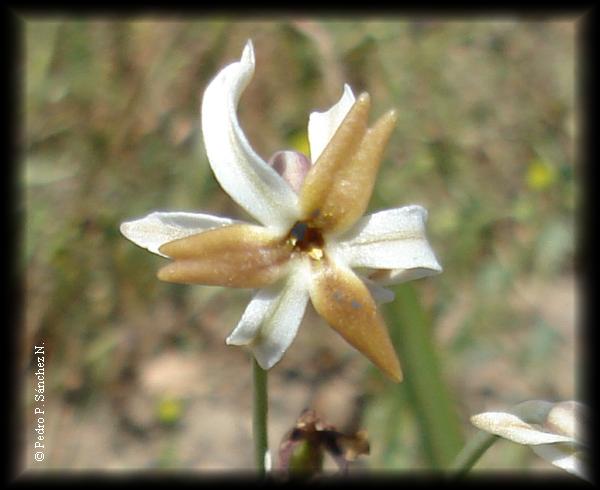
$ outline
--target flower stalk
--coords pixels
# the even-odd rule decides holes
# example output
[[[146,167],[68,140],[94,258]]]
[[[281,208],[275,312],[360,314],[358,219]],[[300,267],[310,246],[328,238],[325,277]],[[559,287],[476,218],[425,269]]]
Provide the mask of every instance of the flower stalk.
[[[453,478],[460,478],[467,474],[471,469],[483,455],[499,438],[498,436],[484,432],[479,432],[467,443],[456,457],[450,468],[451,473]]]
[[[262,369],[254,357],[252,358],[253,370],[253,435],[255,447],[255,460],[257,470],[260,476],[264,476],[267,470],[266,463],[268,448],[268,393],[267,388],[268,384],[267,371]]]

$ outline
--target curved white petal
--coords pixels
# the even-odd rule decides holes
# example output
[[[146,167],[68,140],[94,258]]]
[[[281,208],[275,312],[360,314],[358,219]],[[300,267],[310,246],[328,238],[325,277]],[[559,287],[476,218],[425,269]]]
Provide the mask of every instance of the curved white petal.
[[[401,269],[403,268],[385,270],[381,269],[376,271],[376,272],[371,278],[379,284],[383,286],[388,286],[400,284],[406,282],[415,280],[438,274],[442,271],[441,266],[439,269],[422,267],[424,268]]]
[[[544,425],[548,430],[572,437],[584,444],[587,432],[580,430],[588,425],[587,422],[588,415],[586,406],[579,402],[571,400],[555,403],[548,413]]]
[[[298,218],[298,201],[297,196],[284,179],[259,156],[252,149],[239,124],[237,117],[237,105],[242,93],[253,76],[255,64],[252,42],[248,41],[239,62],[232,63],[223,69],[206,88],[202,103],[202,129],[207,156],[216,178],[222,187],[237,203],[262,224],[280,229],[289,228]]]
[[[308,135],[312,164],[316,161],[331,139],[348,112],[355,102],[355,98],[349,85],[345,84],[342,96],[338,102],[328,110],[324,112],[314,112],[310,114],[308,125]]]
[[[278,282],[278,283],[270,287],[258,290],[247,306],[242,316],[237,325],[226,339],[226,344],[231,345],[247,345],[257,336],[261,326],[278,300],[285,288],[285,283]]]
[[[480,429],[505,438],[520,444],[529,445],[549,444],[567,442],[574,442],[572,438],[558,434],[543,431],[526,422],[516,415],[504,412],[486,412],[471,417],[471,422]]]
[[[264,369],[269,369],[279,361],[295,337],[304,314],[309,297],[308,288],[310,275],[305,263],[301,262],[293,265],[293,269],[285,282],[260,290],[250,302],[237,326],[226,340],[228,345],[249,345],[259,365]]]
[[[379,304],[383,304],[391,302],[395,299],[395,293],[389,289],[385,288],[380,284],[368,278],[361,274],[357,274],[360,279],[364,282],[376,303]]]
[[[236,223],[236,221],[231,219],[197,213],[181,212],[154,212],[142,218],[122,223],[119,228],[122,234],[137,245],[164,257],[168,257],[160,252],[159,248],[164,244],[174,240],[182,238],[215,228]]]
[[[427,211],[421,206],[413,205],[379,212],[364,217],[348,232],[334,240],[331,247],[337,257],[351,267],[364,267],[384,270],[379,273],[374,274],[369,277],[381,284],[394,284],[405,281],[439,273],[442,269],[427,240],[425,230]]]
[[[556,466],[564,470],[581,478],[589,481],[590,479],[587,469],[584,462],[585,460],[584,455],[580,452],[576,451],[573,445],[565,444],[550,444],[544,445],[531,446],[534,452],[547,461]]]

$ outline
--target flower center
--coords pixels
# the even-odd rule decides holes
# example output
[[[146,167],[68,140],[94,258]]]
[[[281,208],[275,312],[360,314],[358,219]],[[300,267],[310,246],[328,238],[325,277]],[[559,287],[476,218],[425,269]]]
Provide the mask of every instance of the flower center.
[[[324,245],[325,243],[321,231],[317,228],[311,226],[304,222],[297,222],[291,229],[287,239],[290,244],[294,247],[294,250],[305,253],[313,260],[321,260],[324,255]]]

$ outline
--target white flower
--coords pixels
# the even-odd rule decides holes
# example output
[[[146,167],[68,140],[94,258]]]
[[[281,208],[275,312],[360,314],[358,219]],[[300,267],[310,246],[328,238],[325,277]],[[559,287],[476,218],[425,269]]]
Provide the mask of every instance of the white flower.
[[[587,480],[588,478],[585,466],[585,457],[586,447],[585,434],[582,429],[587,415],[585,406],[575,401],[568,401],[557,403],[552,403],[540,400],[533,400],[519,404],[507,412],[487,412],[472,416],[470,421],[478,428],[485,431],[524,445],[529,445],[537,454],[556,466]]]
[[[441,268],[425,237],[426,209],[415,205],[383,211],[363,217],[369,201],[384,148],[395,124],[397,114],[392,110],[380,118],[371,129],[366,126],[371,99],[364,93],[356,99],[347,84],[339,101],[326,112],[310,114],[308,126],[311,160],[296,152],[278,152],[268,163],[255,153],[239,125],[236,112],[239,99],[254,73],[255,63],[253,47],[249,40],[240,60],[225,67],[206,88],[202,104],[202,128],[207,155],[214,174],[223,189],[259,223],[251,224],[210,215],[175,212],[154,212],[143,218],[121,224],[121,232],[135,243],[155,253],[175,260],[159,270],[158,278],[166,281],[257,289],[237,326],[226,340],[228,344],[249,346],[261,367],[268,369],[278,362],[295,337],[309,299],[319,314],[352,345],[364,354],[395,381],[402,380],[401,369],[387,331],[372,296],[390,301],[394,294],[381,286],[438,273]],[[352,268],[361,268],[363,274],[359,277]]]

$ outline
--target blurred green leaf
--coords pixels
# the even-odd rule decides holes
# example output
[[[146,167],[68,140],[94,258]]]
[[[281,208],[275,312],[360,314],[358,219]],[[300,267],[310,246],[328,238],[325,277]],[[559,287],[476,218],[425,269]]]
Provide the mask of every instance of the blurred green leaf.
[[[372,395],[366,409],[365,420],[371,445],[371,452],[367,461],[371,468],[391,470],[407,470],[418,466],[423,463],[420,459],[420,443],[414,414],[403,385],[398,386],[394,386]],[[373,377],[380,374],[373,371]]]
[[[421,431],[423,448],[430,463],[434,468],[444,468],[448,466],[462,447],[463,441],[455,402],[450,395],[448,381],[442,374],[443,370],[432,333],[430,321],[420,303],[414,286],[407,284],[395,288],[396,298],[387,308],[391,336],[400,358],[404,373],[404,380],[402,386],[406,391]]]

